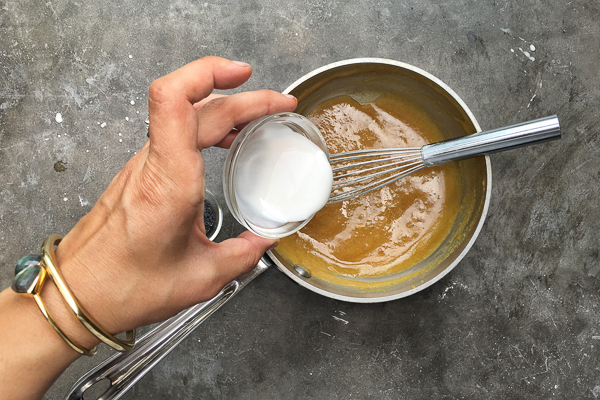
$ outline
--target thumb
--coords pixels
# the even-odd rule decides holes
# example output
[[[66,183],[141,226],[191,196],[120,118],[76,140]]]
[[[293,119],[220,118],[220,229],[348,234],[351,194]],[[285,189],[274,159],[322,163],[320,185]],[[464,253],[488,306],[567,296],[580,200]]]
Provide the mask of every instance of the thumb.
[[[217,252],[217,256],[213,258],[213,262],[218,272],[216,273],[223,279],[221,287],[243,274],[249,271],[255,266],[266,251],[275,247],[280,242],[277,240],[273,240],[260,237],[246,230],[236,238],[228,239],[220,243],[216,246]]]

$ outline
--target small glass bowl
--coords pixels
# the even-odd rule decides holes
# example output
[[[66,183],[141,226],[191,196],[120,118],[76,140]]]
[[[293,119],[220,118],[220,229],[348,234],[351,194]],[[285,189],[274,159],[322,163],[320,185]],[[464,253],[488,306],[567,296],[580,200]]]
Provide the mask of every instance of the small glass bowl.
[[[228,207],[235,219],[244,227],[259,236],[272,239],[281,238],[290,235],[303,227],[310,221],[314,214],[304,221],[290,222],[275,228],[266,228],[255,225],[244,217],[238,207],[235,193],[234,180],[239,156],[243,151],[250,137],[260,128],[268,124],[282,124],[289,128],[293,131],[306,137],[318,146],[326,155],[329,160],[329,153],[325,142],[317,127],[305,117],[301,115],[293,113],[279,113],[260,118],[248,124],[237,136],[230,148],[225,162],[223,174],[223,182],[224,196]]]
[[[205,211],[204,216],[205,220],[206,234],[209,240],[214,241],[221,229],[223,221],[223,213],[221,208],[216,198],[212,192],[207,189],[205,192],[205,198],[204,203]],[[207,217],[212,217],[212,224],[208,225]],[[208,215],[207,208],[209,208],[212,216]]]

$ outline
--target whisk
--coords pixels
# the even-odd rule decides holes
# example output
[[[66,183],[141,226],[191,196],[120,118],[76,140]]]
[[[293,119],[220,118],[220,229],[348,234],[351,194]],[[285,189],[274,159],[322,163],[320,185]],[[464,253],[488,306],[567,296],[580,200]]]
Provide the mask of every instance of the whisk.
[[[331,204],[349,200],[381,188],[424,168],[442,164],[452,161],[510,149],[527,145],[560,138],[561,134],[557,115],[546,117],[505,127],[426,145],[421,147],[356,150],[334,154],[329,157],[334,176],[332,192],[327,204]]]

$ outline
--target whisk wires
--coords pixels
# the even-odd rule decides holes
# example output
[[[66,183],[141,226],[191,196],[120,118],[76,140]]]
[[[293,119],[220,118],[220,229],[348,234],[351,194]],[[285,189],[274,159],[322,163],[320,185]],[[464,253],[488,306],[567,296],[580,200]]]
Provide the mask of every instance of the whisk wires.
[[[327,204],[337,203],[363,195],[379,189],[413,173],[421,169],[425,166],[422,159],[421,148],[394,148],[390,149],[370,149],[345,152],[330,155],[330,162],[334,175],[332,193]]]

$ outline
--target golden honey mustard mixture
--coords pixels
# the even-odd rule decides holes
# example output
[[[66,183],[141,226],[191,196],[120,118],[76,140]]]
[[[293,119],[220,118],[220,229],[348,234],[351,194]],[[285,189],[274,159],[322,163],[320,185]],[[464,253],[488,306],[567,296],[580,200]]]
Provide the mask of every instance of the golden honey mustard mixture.
[[[297,233],[281,240],[275,251],[293,265],[301,265],[310,271],[313,277],[334,283],[347,284],[350,277],[353,286],[364,286],[361,282],[351,278],[375,277],[393,274],[409,268],[427,257],[439,246],[451,229],[460,204],[459,171],[453,163],[424,169],[379,190],[352,200],[326,206],[314,216],[310,223]],[[419,147],[425,144],[443,140],[441,133],[426,113],[407,100],[387,93],[371,103],[360,104],[348,96],[341,96],[322,103],[307,116],[321,131],[331,154],[365,148]]]

